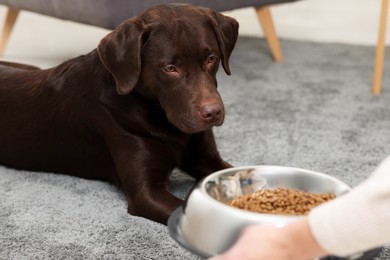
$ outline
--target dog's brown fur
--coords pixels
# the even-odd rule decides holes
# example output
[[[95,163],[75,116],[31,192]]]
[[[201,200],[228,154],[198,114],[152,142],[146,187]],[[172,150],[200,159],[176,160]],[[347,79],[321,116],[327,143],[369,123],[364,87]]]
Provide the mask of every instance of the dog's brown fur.
[[[224,107],[217,89],[216,75],[220,60],[226,73],[230,74],[228,60],[236,42],[238,33],[238,25],[235,20],[209,9],[174,4],[158,6],[147,10],[139,16],[127,20],[102,39],[96,50],[47,70],[41,70],[31,66],[1,62],[0,70],[0,164],[18,169],[62,173],[86,178],[107,180],[117,184],[124,190],[128,200],[128,212],[165,224],[171,212],[182,204],[182,200],[178,199],[167,190],[168,180],[172,170],[177,167],[199,180],[214,171],[231,166],[221,159],[217,149],[211,128],[222,124],[224,120]]]

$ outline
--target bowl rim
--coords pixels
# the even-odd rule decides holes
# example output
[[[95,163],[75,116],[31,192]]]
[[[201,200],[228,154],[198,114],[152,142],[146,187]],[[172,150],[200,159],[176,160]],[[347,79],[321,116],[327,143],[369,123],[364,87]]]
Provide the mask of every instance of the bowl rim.
[[[209,195],[205,187],[208,182],[217,175],[219,175],[230,172],[236,172],[242,170],[254,169],[259,168],[272,168],[284,170],[291,170],[308,173],[308,174],[313,175],[324,177],[333,181],[340,184],[346,188],[346,192],[336,195],[336,197],[341,196],[348,192],[352,189],[351,186],[342,181],[337,178],[327,174],[306,169],[294,167],[273,165],[250,165],[246,166],[238,166],[220,170],[212,173],[202,180],[199,185],[199,191],[204,195],[207,200],[217,206],[217,205],[221,207],[225,210],[229,211],[233,213],[241,214],[245,212],[246,216],[255,219],[261,217],[271,217],[275,220],[295,220],[303,217],[306,215],[288,215],[280,214],[262,213],[254,212],[243,209],[236,208],[225,204],[215,199]]]

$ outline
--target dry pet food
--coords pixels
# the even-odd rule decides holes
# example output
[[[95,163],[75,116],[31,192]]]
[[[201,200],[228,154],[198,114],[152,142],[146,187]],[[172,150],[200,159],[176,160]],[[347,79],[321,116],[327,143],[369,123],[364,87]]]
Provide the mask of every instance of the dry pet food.
[[[313,208],[325,202],[335,198],[336,194],[329,194],[309,193],[301,190],[279,187],[275,188],[265,189],[259,190],[249,195],[242,195],[228,202],[227,204],[234,207],[254,212],[261,213],[288,215],[305,215]]]

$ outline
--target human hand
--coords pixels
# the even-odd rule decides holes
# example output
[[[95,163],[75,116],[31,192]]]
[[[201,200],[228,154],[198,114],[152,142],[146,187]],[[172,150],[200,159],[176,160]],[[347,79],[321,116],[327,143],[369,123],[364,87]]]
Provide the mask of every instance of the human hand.
[[[292,242],[288,238],[281,235],[281,228],[274,226],[257,225],[245,228],[236,243],[227,251],[221,255],[208,259],[211,260],[235,260],[240,259],[240,260],[283,259],[290,259],[289,256],[288,248]]]
[[[283,228],[267,225],[256,225],[245,228],[236,242],[231,248],[222,254],[208,259],[211,260],[267,260],[271,259],[286,260],[303,260],[312,259],[316,257],[326,255],[326,253],[317,243],[311,233],[306,217],[301,220],[290,224]]]

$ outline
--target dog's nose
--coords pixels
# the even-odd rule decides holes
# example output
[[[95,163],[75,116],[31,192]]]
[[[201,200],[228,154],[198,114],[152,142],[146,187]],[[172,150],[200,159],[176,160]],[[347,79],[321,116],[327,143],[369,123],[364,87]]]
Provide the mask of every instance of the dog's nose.
[[[222,106],[218,103],[211,103],[209,104],[205,104],[202,106],[201,107],[199,111],[202,118],[204,120],[208,122],[212,122],[218,120],[222,115]]]

